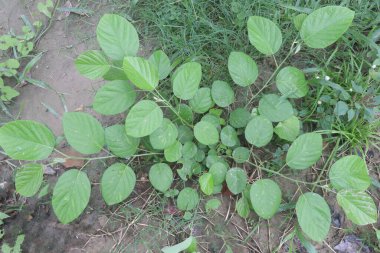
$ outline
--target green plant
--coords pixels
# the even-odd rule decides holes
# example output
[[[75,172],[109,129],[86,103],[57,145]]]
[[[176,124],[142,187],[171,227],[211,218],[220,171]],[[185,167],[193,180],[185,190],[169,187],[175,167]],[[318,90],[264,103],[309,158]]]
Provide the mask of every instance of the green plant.
[[[354,17],[354,12],[345,7],[329,6],[317,10],[297,21],[301,40],[297,37],[283,60],[278,62],[275,55],[282,46],[282,33],[275,23],[265,17],[253,16],[247,20],[249,42],[261,53],[274,59],[277,67],[266,82],[244,107],[237,108],[230,113],[226,110],[235,100],[234,89],[225,81],[215,81],[210,88],[200,86],[202,78],[202,67],[200,63],[189,61],[175,68],[164,51],[156,51],[147,59],[136,56],[139,46],[138,34],[132,24],[120,16],[107,14],[102,17],[95,32],[102,51],[94,50],[84,52],[74,62],[80,74],[92,79],[104,78],[108,82],[97,91],[92,108],[101,114],[112,115],[128,111],[124,125],[114,125],[104,129],[98,120],[89,114],[81,112],[69,112],[64,114],[62,120],[65,137],[70,146],[84,155],[93,155],[105,150],[108,154],[102,157],[76,158],[87,160],[118,158],[118,162],[106,169],[100,183],[103,198],[108,205],[120,203],[132,193],[136,182],[135,171],[129,166],[136,157],[148,156],[156,163],[150,168],[149,177],[154,189],[174,198],[171,188],[174,180],[173,168],[177,168],[177,174],[184,182],[198,177],[199,188],[206,195],[219,193],[225,183],[231,193],[240,197],[237,203],[237,213],[246,218],[252,208],[262,219],[269,219],[279,211],[283,192],[273,179],[258,179],[252,184],[248,184],[248,172],[239,166],[244,163],[257,169],[313,189],[300,195],[295,207],[299,225],[307,237],[318,242],[323,241],[329,231],[331,220],[330,209],[325,199],[314,190],[318,189],[337,194],[337,201],[351,221],[359,225],[371,224],[377,221],[377,209],[373,200],[366,191],[371,182],[365,162],[361,157],[354,155],[341,158],[332,165],[328,175],[330,185],[320,178],[313,182],[304,182],[285,175],[283,171],[287,169],[297,171],[310,168],[320,159],[324,148],[322,134],[318,132],[300,132],[302,122],[294,105],[313,89],[303,71],[294,67],[282,67],[288,58],[296,54],[303,45],[315,49],[324,48],[334,43],[346,32]],[[53,164],[72,158],[56,149],[55,135],[44,125],[35,121],[20,120],[5,124],[0,130],[0,145],[12,159],[31,161],[47,159],[54,150],[65,158],[54,159]],[[71,169],[60,176],[53,190],[52,203],[55,214],[62,223],[69,223],[78,217],[88,205],[92,186],[82,166],[81,170]],[[250,87],[260,75],[259,67],[251,57],[242,52],[231,52],[228,62],[228,69],[232,79],[239,87]],[[291,145],[279,151],[286,152],[286,162],[279,171],[252,162],[254,148],[263,148],[273,144],[274,135]],[[16,173],[16,191],[24,196],[32,196],[38,192],[43,178],[43,164],[29,163],[22,166]],[[190,217],[199,204],[199,192],[188,185],[181,190],[176,198],[177,208],[184,212],[184,218]],[[275,77],[279,93],[262,94]],[[172,86],[169,91],[159,85],[170,80]],[[250,112],[248,108],[259,98],[258,106]],[[136,97],[143,97],[137,102]]]

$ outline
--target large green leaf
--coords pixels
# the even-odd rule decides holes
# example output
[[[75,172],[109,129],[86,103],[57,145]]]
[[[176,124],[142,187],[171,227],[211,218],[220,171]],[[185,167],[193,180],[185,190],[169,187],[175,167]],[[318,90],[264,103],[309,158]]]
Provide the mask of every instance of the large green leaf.
[[[329,177],[332,185],[335,189],[340,190],[346,189],[347,190],[365,191],[371,184],[371,179],[368,174],[368,170],[365,161],[357,155],[349,155],[351,156],[346,156],[340,159],[332,165],[329,173]]]
[[[53,209],[60,222],[65,224],[69,223],[78,217],[83,211],[89,202],[91,190],[91,185],[86,173],[75,169],[67,171],[60,176],[55,186],[53,191],[52,202]]]
[[[258,109],[261,115],[267,117],[270,121],[274,122],[278,122],[283,121],[289,118],[294,114],[292,106],[288,100],[284,98],[274,94],[267,94],[262,97],[259,102],[259,106]]]
[[[155,102],[148,100],[141,100],[133,106],[127,116],[125,123],[125,127],[127,135],[134,137],[142,137],[147,136],[151,134],[160,127],[163,121],[163,113],[161,109]]]
[[[235,99],[234,96],[234,92],[230,85],[226,82],[217,80],[213,82],[211,90],[211,95],[213,100],[218,106],[223,107],[227,107],[233,103]]]
[[[107,127],[105,130],[105,141],[108,148],[113,154],[117,156],[122,158],[126,158],[131,156],[135,154],[138,148],[140,142],[139,138],[132,137],[127,135],[125,129],[126,128],[122,125],[112,125],[114,126]]]
[[[272,124],[266,117],[262,116],[254,116],[249,122],[245,129],[245,137],[248,142],[253,145],[257,147],[262,147],[268,144],[272,138],[273,134],[273,126]]]
[[[242,52],[231,52],[228,59],[228,69],[231,77],[234,82],[238,85],[243,87],[247,87],[255,82],[258,76],[258,70],[256,62],[248,55]]]
[[[277,183],[272,180],[268,179],[260,179],[253,183],[250,190],[250,198],[254,211],[261,217],[265,219],[269,219],[275,215],[278,210],[281,203],[282,194],[280,189]]]
[[[107,73],[110,69],[110,64],[100,51],[95,50],[91,50],[83,53],[76,58],[75,62],[75,66],[77,70],[78,70],[80,74],[90,79],[95,79],[100,78]]]
[[[13,159],[20,160],[41,160],[47,158],[52,152],[54,148],[55,144],[55,138],[51,130],[44,125],[40,123],[34,121],[26,120],[18,120],[7,123],[0,128],[0,145],[4,150],[8,156],[9,156]]]
[[[173,177],[173,173],[171,169],[167,164],[163,163],[156,163],[150,168],[149,175],[149,179],[151,183],[155,189],[162,192],[166,192],[170,187],[173,182],[174,178]]]
[[[234,194],[238,194],[242,192],[245,188],[247,183],[248,178],[246,173],[243,169],[239,168],[231,168],[231,169],[227,171],[226,177],[226,181],[228,189]]]
[[[296,116],[291,116],[291,117],[285,120],[286,121],[279,122],[275,128],[274,127],[274,132],[282,139],[289,141],[294,141],[297,137],[299,135],[300,131],[301,124],[299,120]]]
[[[280,30],[278,26],[270,20],[266,18],[258,16],[250,16],[247,23],[249,41],[258,51],[266,55],[272,55],[276,53],[280,49],[282,42],[282,35]]]
[[[139,41],[137,32],[131,23],[124,18],[120,16],[113,14],[104,14],[98,24],[96,32],[97,38],[99,44],[102,49],[106,54],[108,56],[114,60],[122,60],[126,56],[135,56],[139,48]]]
[[[36,194],[40,188],[43,178],[43,166],[40,164],[36,164],[32,163],[34,164],[27,164],[23,165],[20,169],[17,170],[15,179],[16,191],[17,192],[21,195],[25,197],[30,197]]]
[[[302,24],[300,32],[301,37],[306,44],[307,45],[312,48],[324,48],[332,44],[338,40],[347,30],[351,24],[354,18],[355,12],[345,7],[339,6],[327,6],[314,11],[306,17]]]
[[[199,179],[199,184],[201,189],[204,194],[209,195],[213,194],[214,187],[214,183],[213,176],[211,173],[204,173]]]
[[[297,68],[289,66],[280,70],[276,77],[276,84],[279,91],[284,95],[290,98],[300,98],[305,96],[309,90],[305,76],[303,72]]]
[[[171,146],[167,147],[164,151],[164,155],[165,159],[169,162],[175,162],[179,160],[181,158],[182,154],[182,145],[179,141],[175,141]]]
[[[172,246],[167,246],[161,249],[162,252],[165,253],[174,253],[187,252],[192,253],[196,252],[197,244],[196,239],[193,237],[191,236],[182,242]]]
[[[317,133],[307,133],[301,135],[293,142],[288,151],[286,158],[286,162],[289,167],[293,169],[305,169],[309,167],[318,161],[321,157],[323,148],[322,143],[322,136]]]
[[[181,65],[175,72],[172,80],[173,86],[173,91],[175,96],[179,98],[184,100],[188,100],[192,98],[196,93],[198,89],[201,80],[202,74],[201,65],[196,62],[191,62]]]
[[[180,191],[180,192],[177,198],[177,208],[182,211],[187,211],[195,209],[198,205],[199,201],[199,197],[197,192],[195,189],[188,187],[187,187]]]
[[[170,60],[166,54],[161,50],[156,50],[149,58],[149,62],[158,69],[159,79],[162,80],[166,78],[170,73],[171,71],[171,67]]]
[[[164,118],[162,123],[160,127],[152,133],[149,137],[150,142],[153,148],[156,149],[161,150],[167,148],[173,144],[176,140],[178,136],[178,131],[176,126],[168,119]]]
[[[159,81],[158,71],[157,68],[148,61],[140,57],[125,57],[123,63],[123,68],[128,78],[134,85],[143,90],[150,91],[154,90],[157,86]]]
[[[119,203],[126,199],[132,192],[135,186],[136,181],[136,177],[134,171],[128,166],[124,164],[120,163],[115,163],[106,169],[101,179],[101,189],[102,195],[105,201],[109,205],[111,205]]]
[[[189,100],[189,104],[192,110],[196,113],[202,114],[203,113],[207,112],[210,108],[214,106],[214,102],[211,97],[211,92],[210,88],[206,88],[205,87],[198,89],[198,90],[194,96]]]
[[[338,192],[337,197],[338,204],[342,207],[347,217],[354,223],[358,225],[366,225],[376,223],[378,218],[376,205],[371,197],[365,192],[356,191],[348,190],[345,190]]]
[[[210,123],[205,121],[199,121],[194,127],[194,135],[197,140],[202,144],[207,145],[211,145],[216,144],[219,140],[219,135],[218,131],[216,127]]]
[[[326,237],[328,233],[330,228],[331,218],[330,210],[328,205],[324,199],[319,195],[315,193],[309,192],[300,196],[297,202],[296,207],[296,212],[299,224],[303,232],[311,239],[318,242],[322,242]]]
[[[128,81],[124,80],[116,80],[107,83],[100,88],[97,92],[94,99],[93,106],[94,110],[99,113],[106,115],[111,115],[121,113],[127,110],[131,106],[133,105],[136,99],[136,93],[132,85]]]
[[[65,113],[62,120],[65,137],[70,146],[72,146],[74,149],[83,154],[94,154],[99,152],[103,147],[105,143],[104,130],[99,121],[92,116],[86,113],[80,112],[69,112]]]

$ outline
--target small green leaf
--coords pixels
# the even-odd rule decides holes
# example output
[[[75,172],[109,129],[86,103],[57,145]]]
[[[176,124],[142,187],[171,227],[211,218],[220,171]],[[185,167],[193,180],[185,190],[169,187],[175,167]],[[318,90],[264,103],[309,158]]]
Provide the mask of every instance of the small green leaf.
[[[138,148],[140,142],[140,138],[135,138],[127,135],[125,131],[125,127],[122,125],[112,125],[114,126],[107,127],[105,130],[105,141],[108,148],[113,154],[117,156],[122,158],[126,158],[131,156],[135,154]]]
[[[182,156],[182,145],[179,141],[175,141],[171,146],[167,147],[164,151],[164,155],[165,159],[169,162],[175,162],[179,160]]]
[[[255,82],[258,76],[258,70],[256,62],[249,56],[246,54],[242,52],[231,52],[228,59],[228,69],[231,77],[236,84],[243,87],[247,87]]]
[[[196,62],[190,62],[182,65],[175,71],[172,82],[173,84],[173,91],[175,96],[183,100],[188,100],[192,98],[196,93],[199,87],[202,75],[201,65]]]
[[[204,194],[209,195],[213,194],[214,185],[213,176],[211,173],[204,173],[199,179],[199,184],[201,189]]]
[[[211,90],[211,95],[214,102],[220,107],[227,107],[233,103],[235,99],[234,96],[235,95],[233,90],[230,85],[226,82],[217,80],[213,82]]]
[[[213,164],[212,164],[210,168],[209,173],[212,174],[214,185],[218,185],[222,184],[225,180],[226,174],[228,170],[228,166],[225,163],[221,162],[217,162]]]
[[[162,150],[167,148],[173,144],[176,140],[178,136],[178,131],[176,126],[168,119],[164,118],[162,123],[160,127],[153,132],[154,133],[150,134],[149,139],[151,144],[154,149]]]
[[[222,204],[220,200],[218,199],[211,199],[207,201],[205,207],[207,213],[210,213],[211,210],[215,210],[219,208],[221,205]]]
[[[276,77],[276,84],[279,91],[285,96],[291,98],[300,98],[305,96],[309,90],[305,76],[303,72],[297,68],[288,66],[280,70]]]
[[[127,77],[134,85],[143,90],[150,91],[154,90],[157,86],[159,81],[158,70],[148,61],[140,57],[125,57],[123,63],[123,68]]]
[[[161,50],[156,50],[149,58],[149,62],[154,66],[157,68],[159,76],[159,80],[163,80],[164,79],[170,74],[171,70],[171,65],[170,60],[166,54]]]
[[[91,50],[85,52],[78,56],[78,57],[75,61],[75,66],[77,70],[78,70],[80,74],[90,79],[96,79],[100,78],[107,73],[110,69],[110,64],[100,51],[95,50]]]
[[[208,88],[202,88],[198,89],[194,96],[189,100],[189,104],[193,111],[200,114],[207,112],[210,108],[214,106],[214,103],[211,97],[211,90]]]
[[[278,122],[283,121],[289,118],[294,114],[292,106],[288,100],[284,98],[274,94],[267,94],[262,97],[259,102],[259,106],[258,109],[261,115],[264,116],[273,122]]]
[[[244,147],[238,147],[234,149],[232,155],[233,158],[236,163],[243,163],[249,160],[250,154],[250,150],[248,148]]]
[[[222,129],[220,134],[221,142],[228,147],[233,147],[239,144],[239,141],[238,136],[236,130],[232,127],[228,125]]]
[[[254,116],[249,122],[246,128],[245,129],[245,137],[247,141],[251,144],[256,146],[257,147],[262,147],[268,144],[272,138],[273,134],[273,128],[272,124],[266,117],[262,116]]]
[[[43,166],[40,164],[26,164],[21,167],[21,168],[17,170],[16,175],[15,182],[16,188],[16,192],[25,197],[31,197],[33,196],[37,193],[41,186],[43,178]]]
[[[251,118],[251,115],[249,111],[244,108],[238,108],[236,109],[230,113],[229,120],[230,125],[235,128],[241,128],[246,127]]]
[[[261,217],[265,219],[269,219],[274,216],[279,209],[281,202],[282,195],[281,190],[276,182],[272,180],[268,179],[260,179],[253,183],[250,190],[250,198],[254,211]]]
[[[197,192],[196,190],[189,187],[187,187],[180,191],[180,192],[177,198],[177,208],[182,211],[189,211],[195,209],[198,205],[199,201],[199,197]]]
[[[149,175],[149,179],[151,183],[155,189],[161,192],[165,192],[169,189],[172,184],[174,179],[173,177],[173,173],[171,169],[167,164],[163,163],[156,163],[150,168]]]
[[[126,199],[132,192],[135,186],[136,181],[136,177],[134,171],[128,166],[124,164],[120,163],[115,163],[106,169],[101,179],[101,189],[102,195],[107,205],[111,205],[119,203]]]
[[[294,141],[297,137],[299,135],[300,131],[301,124],[299,120],[296,116],[291,116],[290,118],[284,121],[278,123],[276,127],[275,126],[274,131],[278,136],[280,138],[289,141]]]
[[[282,42],[282,35],[280,30],[278,26],[270,20],[266,18],[257,16],[250,16],[247,23],[248,31],[248,35],[250,43],[260,52],[266,55],[272,55],[276,53],[280,49]]]
[[[226,181],[228,189],[234,194],[238,194],[242,192],[245,188],[247,183],[248,178],[246,173],[243,169],[237,168],[232,168],[227,172],[226,177]]]
[[[207,145],[211,145],[216,144],[219,140],[219,135],[218,131],[215,126],[208,122],[204,121],[199,121],[194,127],[194,135],[197,140],[202,144]]]

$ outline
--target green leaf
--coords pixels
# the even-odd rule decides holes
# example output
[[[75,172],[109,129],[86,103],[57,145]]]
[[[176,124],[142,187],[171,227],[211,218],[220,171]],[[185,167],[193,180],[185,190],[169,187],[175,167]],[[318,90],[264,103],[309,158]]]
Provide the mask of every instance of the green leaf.
[[[361,225],[366,225],[376,223],[378,218],[376,205],[371,197],[365,192],[356,191],[352,190],[344,190],[337,193],[337,201],[344,211],[346,215],[354,224]]]
[[[59,178],[55,186],[53,191],[52,202],[53,209],[57,217],[62,224],[67,224],[76,219],[83,212],[89,201],[90,197],[91,189],[91,185],[86,173],[75,169],[71,169],[62,174]]]
[[[278,123],[276,127],[275,126],[274,131],[278,136],[280,138],[289,141],[293,141],[297,138],[298,134],[299,136],[301,124],[299,120],[296,116],[291,116],[291,117],[284,121]]]
[[[219,135],[218,131],[215,126],[208,122],[204,121],[199,121],[194,127],[194,135],[197,140],[202,144],[207,145],[212,145],[216,144],[219,140]]]
[[[171,66],[170,60],[166,54],[161,50],[156,50],[149,58],[149,62],[158,69],[159,80],[162,80],[166,78],[170,73],[172,69]]]
[[[187,187],[180,191],[180,192],[177,198],[177,208],[182,211],[189,211],[195,209],[198,205],[199,201],[199,197],[197,192],[196,190],[189,187]]]
[[[122,17],[114,14],[104,14],[98,24],[96,32],[98,42],[100,46],[107,56],[114,60],[122,60],[126,56],[135,56],[139,48],[139,41],[137,32],[132,24]]]
[[[326,238],[330,228],[331,219],[331,215],[329,207],[325,200],[321,196],[315,193],[309,192],[300,196],[297,202],[296,207],[296,212],[299,224],[303,232],[311,239],[318,242],[322,242]]]
[[[134,171],[128,166],[124,164],[120,163],[115,163],[106,169],[101,179],[101,189],[102,195],[107,205],[111,205],[119,203],[126,199],[133,191],[136,183],[136,177]]]
[[[305,169],[311,166],[319,160],[322,154],[323,147],[322,142],[322,136],[317,133],[307,133],[301,135],[293,142],[288,151],[286,158],[286,162],[289,167],[293,169],[302,170],[300,169]]]
[[[345,7],[337,6],[328,6],[316,10],[307,16],[303,22],[300,32],[301,37],[306,44],[307,45],[312,48],[324,48],[334,43],[347,31],[353,20],[355,12]]]
[[[257,16],[250,16],[247,23],[248,31],[248,35],[250,43],[260,52],[266,55],[272,55],[276,53],[280,49],[282,42],[282,35],[280,30],[278,26],[270,20],[266,18]]]
[[[357,155],[350,155],[342,158],[333,164],[330,170],[329,175],[330,181],[333,187],[338,190],[344,190],[342,189],[361,191],[365,191],[371,184],[371,179],[368,174],[368,170],[365,161]]]
[[[169,189],[172,184],[174,179],[173,177],[173,173],[171,169],[167,164],[163,163],[156,163],[150,168],[149,175],[149,179],[153,187],[157,190],[161,192],[165,192]]]
[[[143,90],[150,91],[154,90],[157,86],[159,81],[158,71],[155,66],[148,61],[140,57],[125,57],[123,63],[123,68],[127,77],[134,85]]]
[[[262,147],[268,144],[272,138],[273,134],[273,128],[272,124],[266,117],[262,116],[254,116],[248,124],[246,128],[245,129],[245,137],[247,141],[251,144],[256,146],[257,147]]]
[[[200,114],[207,112],[210,108],[214,106],[214,102],[211,97],[211,90],[208,88],[200,88],[193,97],[189,100],[189,104],[193,111]]]
[[[232,127],[228,125],[222,129],[220,134],[221,142],[228,147],[233,147],[239,144],[239,141],[238,136],[236,130]]]
[[[191,253],[197,252],[196,251],[197,245],[196,239],[193,237],[191,236],[182,242],[173,246],[167,246],[161,249],[162,252],[165,253],[179,253],[185,251]]]
[[[304,13],[300,13],[302,14],[299,14],[293,18],[293,22],[295,27],[297,31],[300,31],[301,28],[303,23],[307,16],[308,15]]]
[[[79,72],[82,75],[90,79],[96,79],[100,78],[107,73],[110,69],[110,64],[100,51],[95,50],[91,50],[85,52],[78,56],[74,63],[76,68]]]
[[[235,99],[234,96],[234,92],[230,85],[226,82],[217,80],[213,82],[211,90],[211,95],[214,102],[220,107],[227,107],[233,103]]]
[[[346,114],[349,108],[348,107],[347,103],[346,103],[342,101],[338,101],[335,106],[334,110],[334,114],[338,116],[342,116]]]
[[[236,203],[236,210],[239,216],[240,216],[245,219],[248,218],[250,212],[250,208],[248,200],[244,197],[241,197]]]
[[[55,144],[55,137],[49,128],[42,124],[34,121],[26,120],[17,120],[5,124],[0,129],[0,145],[4,150],[7,155],[16,160],[26,160],[30,161],[37,160],[41,160],[47,158],[53,151]]]
[[[228,168],[228,167],[225,163],[221,162],[217,162],[213,164],[212,164],[210,168],[209,173],[212,174],[214,185],[218,185],[222,184],[225,180],[226,175]]]
[[[259,106],[258,109],[261,115],[267,117],[270,121],[274,122],[278,122],[283,121],[289,118],[294,114],[292,106],[288,100],[284,98],[274,94],[267,94],[262,97],[259,102]]]
[[[199,87],[200,82],[202,77],[202,72],[200,63],[195,62],[191,62],[181,65],[175,72],[172,80],[173,86],[173,91],[175,96],[183,100],[188,100],[192,98],[196,93]]]
[[[309,88],[303,72],[297,68],[288,66],[289,67],[282,68],[278,73],[276,77],[276,85],[278,89],[283,95],[288,97],[291,98],[300,98],[305,96],[308,92]]]
[[[176,140],[178,136],[178,131],[176,126],[168,119],[164,118],[160,127],[151,134],[150,133],[149,139],[151,144],[154,149],[162,150],[167,148],[173,144]]]
[[[167,147],[164,151],[164,155],[165,159],[169,162],[175,162],[179,160],[182,156],[182,145],[179,141],[175,141],[171,146]]]
[[[215,210],[219,208],[221,205],[222,204],[220,200],[218,199],[211,199],[207,201],[205,207],[207,213],[210,213],[211,210]]]
[[[246,127],[251,118],[251,115],[249,111],[244,108],[238,108],[236,109],[230,113],[229,120],[230,125],[235,128],[241,128]]]
[[[43,166],[40,164],[26,164],[21,167],[21,168],[17,170],[16,175],[15,182],[16,188],[16,192],[25,197],[31,197],[33,196],[37,193],[41,186],[43,178]]]
[[[116,81],[111,81],[102,86],[97,92],[94,99],[93,106],[94,110],[99,113],[106,115],[112,115],[121,113],[125,111],[135,103],[136,97],[136,93],[132,85],[128,81],[124,80],[114,80]]]
[[[204,194],[209,195],[213,194],[214,184],[213,175],[210,173],[206,173],[201,176],[200,176],[199,180],[199,184],[201,189]]]
[[[272,180],[268,179],[260,179],[253,183],[250,190],[250,198],[254,211],[261,217],[265,219],[269,219],[274,216],[279,209],[281,202],[282,195],[281,190],[276,182]]]
[[[249,160],[250,154],[250,150],[248,148],[244,147],[238,147],[233,150],[232,155],[233,158],[236,163],[243,163]]]
[[[122,125],[112,125],[114,126],[107,127],[105,130],[105,141],[108,148],[113,154],[117,156],[122,158],[126,158],[131,156],[135,154],[138,148],[140,142],[140,138],[135,138],[127,135],[125,131],[125,127]]]
[[[74,149],[83,154],[94,154],[99,152],[103,147],[105,143],[104,129],[97,119],[90,115],[86,113],[80,112],[69,112],[65,113],[62,120],[65,137],[70,146],[72,146]]]
[[[244,191],[245,188],[248,180],[246,172],[242,169],[238,168],[232,168],[227,172],[226,177],[226,181],[228,189],[234,194],[238,194]]]
[[[132,107],[127,116],[125,123],[125,127],[127,135],[134,137],[142,137],[147,136],[151,134],[160,127],[163,121],[163,113],[161,109],[155,102],[148,100],[141,100]]]
[[[248,55],[242,52],[231,52],[228,59],[228,69],[231,77],[234,82],[238,85],[243,87],[247,87],[255,82],[258,76],[258,70],[256,62]]]

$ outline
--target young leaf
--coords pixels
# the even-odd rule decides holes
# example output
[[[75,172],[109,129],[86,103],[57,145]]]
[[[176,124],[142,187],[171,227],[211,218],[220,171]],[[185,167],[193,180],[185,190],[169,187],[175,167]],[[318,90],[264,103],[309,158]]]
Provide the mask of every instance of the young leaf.
[[[280,138],[291,142],[296,139],[300,132],[301,123],[300,123],[299,119],[295,116],[291,116],[290,118],[284,121],[278,123],[276,127],[275,126],[274,131],[278,136]]]
[[[278,26],[270,20],[266,18],[257,16],[250,16],[247,23],[249,41],[258,51],[266,55],[272,55],[276,53],[280,49],[282,42],[282,35],[280,30]]]
[[[232,155],[233,158],[236,163],[243,163],[249,160],[250,154],[250,150],[248,148],[244,147],[238,147],[233,150]]]
[[[80,74],[90,79],[96,79],[100,78],[107,73],[110,69],[110,64],[100,51],[96,50],[91,50],[83,53],[77,57],[74,63],[77,70],[78,70]]]
[[[300,196],[297,202],[296,207],[296,212],[299,224],[303,232],[311,239],[318,242],[322,242],[326,237],[329,231],[330,227],[331,219],[331,215],[329,207],[325,200],[319,195],[315,193],[309,192]]]
[[[165,159],[169,162],[175,162],[179,160],[182,156],[182,145],[179,141],[175,141],[171,146],[167,147],[164,151],[164,155]]]
[[[358,225],[366,225],[376,223],[378,218],[376,205],[371,197],[365,192],[358,191],[352,190],[343,190],[337,193],[337,198],[338,204],[342,207],[347,217],[354,223]]]
[[[299,170],[308,168],[309,167],[319,160],[322,154],[322,135],[315,133],[307,133],[301,135],[293,142],[288,151],[286,158],[286,163],[290,168]]]
[[[204,121],[199,121],[194,127],[194,135],[197,140],[202,144],[207,145],[211,145],[216,144],[219,140],[219,135],[218,131],[215,126],[208,122]]]
[[[351,24],[354,18],[355,12],[345,7],[339,6],[327,6],[316,10],[307,16],[303,22],[300,32],[301,37],[306,44],[307,45],[312,48],[324,48],[332,44],[338,40],[347,30]]]
[[[162,252],[165,253],[179,253],[184,251],[187,252],[191,253],[195,253],[197,248],[197,243],[195,238],[191,236],[184,241],[178,244],[171,246],[167,246],[161,249]]]
[[[273,134],[273,126],[272,124],[266,117],[262,116],[254,116],[248,124],[246,128],[245,129],[245,137],[248,142],[253,145],[257,147],[262,147],[268,144],[272,138]]]
[[[40,164],[26,164],[21,167],[21,168],[17,170],[16,175],[15,182],[16,188],[16,192],[25,197],[31,197],[35,195],[38,191],[39,190],[42,183],[43,177],[43,166]]]
[[[273,122],[278,122],[283,121],[289,118],[294,114],[292,105],[290,103],[287,99],[277,96],[279,95],[271,94],[267,94],[262,97],[259,102],[259,106],[258,109],[261,115],[264,116]]]
[[[204,194],[209,195],[213,194],[214,185],[213,176],[211,173],[204,173],[199,179],[199,184],[201,189]]]
[[[333,164],[330,170],[329,175],[330,180],[333,187],[338,190],[342,190],[344,189],[348,190],[365,191],[371,184],[371,179],[368,174],[368,170],[365,161],[357,155],[350,155],[342,158]]]
[[[236,203],[236,210],[239,215],[240,216],[245,219],[248,218],[250,211],[250,209],[248,200],[244,197],[241,197]]]
[[[218,185],[222,184],[225,180],[226,175],[228,168],[228,167],[225,163],[219,162],[215,162],[217,163],[212,164],[209,171],[213,178],[214,185]]]
[[[230,85],[226,82],[222,81],[214,81],[212,85],[211,91],[211,95],[214,102],[220,107],[227,107],[233,103],[235,99],[234,96],[234,92]]]
[[[199,87],[202,75],[201,65],[196,62],[191,62],[181,65],[175,72],[172,80],[173,86],[173,91],[175,96],[183,100],[188,100],[192,98],[196,93]]]
[[[235,128],[242,128],[246,126],[250,120],[251,119],[251,115],[249,111],[244,108],[238,108],[236,109],[230,113],[229,120],[230,125]]]
[[[150,91],[154,90],[157,86],[159,81],[158,70],[148,61],[140,57],[125,57],[123,63],[123,68],[125,73],[128,78],[134,85],[143,90]]]
[[[89,201],[91,189],[91,185],[86,173],[75,169],[71,169],[62,174],[59,178],[55,186],[53,191],[52,202],[53,209],[60,222],[64,224],[68,224],[79,216],[83,211],[87,205]]]
[[[196,190],[189,187],[187,187],[180,191],[180,192],[177,198],[177,206],[179,210],[184,211],[189,211],[195,209],[198,205],[199,201],[199,197],[197,192]]]
[[[255,82],[258,76],[258,70],[256,62],[248,55],[242,52],[231,52],[228,59],[228,69],[231,77],[234,82],[238,85],[243,87],[247,87]]]
[[[140,142],[140,138],[135,138],[127,135],[125,131],[125,127],[122,125],[112,125],[114,126],[107,127],[105,130],[105,141],[108,148],[113,154],[117,156],[122,158],[126,158],[131,156],[135,154],[138,148]]]
[[[150,133],[149,139],[151,144],[154,149],[162,150],[167,148],[173,144],[176,140],[178,136],[178,131],[176,126],[168,119],[164,118],[162,123],[160,127],[151,134]]]
[[[52,152],[54,148],[55,144],[55,137],[49,128],[42,124],[34,121],[26,120],[18,120],[7,123],[0,128],[0,146],[4,149],[5,153],[13,159],[20,160],[26,160],[30,161],[37,160],[41,160],[47,158]]]
[[[129,112],[125,121],[125,127],[127,135],[134,137],[142,137],[147,136],[151,134],[160,127],[163,121],[163,113],[161,109],[155,102],[148,100],[141,100],[132,107]]]
[[[198,89],[195,95],[189,100],[189,104],[192,110],[196,113],[202,114],[203,113],[207,112],[210,108],[214,106],[214,102],[211,97],[211,92],[210,88],[203,88],[205,87]]]
[[[94,99],[93,106],[94,110],[99,113],[106,115],[112,115],[121,113],[127,110],[131,106],[133,105],[136,99],[136,93],[132,85],[128,81],[124,80],[116,80],[107,83],[100,88],[97,92]]]
[[[124,164],[120,163],[115,163],[106,169],[101,179],[101,189],[102,195],[107,205],[111,205],[119,203],[126,199],[132,192],[135,186],[136,181],[136,177],[134,171],[128,166]]]
[[[96,32],[98,42],[100,46],[107,56],[114,60],[122,60],[126,56],[135,56],[139,48],[139,41],[137,32],[132,24],[122,17],[114,14],[104,14],[98,24]]]
[[[150,168],[149,175],[149,179],[153,187],[157,190],[161,192],[165,192],[169,189],[172,184],[174,179],[173,177],[173,173],[171,169],[167,164],[163,163],[156,163]]]
[[[157,68],[159,76],[159,80],[162,80],[166,78],[170,73],[172,69],[171,70],[171,65],[170,60],[166,54],[161,50],[156,50],[149,58],[149,62],[154,66]]]
[[[276,85],[278,89],[283,95],[288,97],[291,98],[299,98],[304,97],[307,93],[309,89],[305,76],[303,72],[297,68],[288,66],[284,68],[279,71],[276,77]]]
[[[277,183],[272,180],[268,179],[260,179],[253,183],[250,190],[250,198],[254,211],[261,217],[265,219],[269,219],[275,215],[278,210],[281,203],[282,194],[280,189]]]
[[[99,152],[103,147],[105,143],[104,130],[102,126],[97,119],[90,115],[86,113],[80,112],[69,112],[65,113],[62,120],[65,137],[70,146],[72,146],[74,149],[83,154],[94,154]]]
[[[246,172],[242,169],[238,168],[232,168],[227,172],[226,177],[226,181],[228,189],[234,194],[238,194],[242,192],[245,188],[248,180]]]
[[[220,134],[221,142],[228,147],[232,147],[238,145],[239,143],[238,135],[237,134],[236,130],[232,127],[228,125],[222,129]]]

